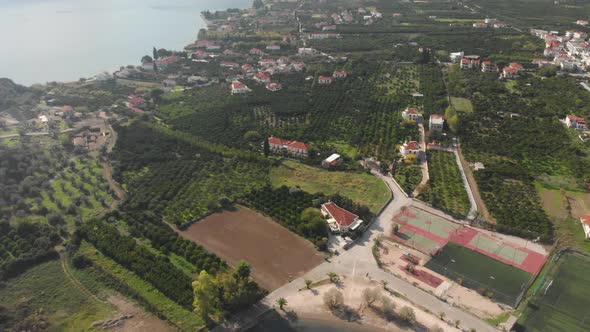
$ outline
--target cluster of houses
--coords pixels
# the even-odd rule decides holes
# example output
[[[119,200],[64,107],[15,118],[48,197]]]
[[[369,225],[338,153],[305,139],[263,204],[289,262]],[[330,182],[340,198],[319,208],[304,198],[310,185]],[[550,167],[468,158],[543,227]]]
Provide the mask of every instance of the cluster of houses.
[[[369,9],[362,7],[360,7],[355,11],[345,9],[338,13],[333,13],[330,17],[335,25],[349,24],[353,24],[362,22],[365,25],[372,25],[377,20],[382,18],[383,14],[373,8]],[[321,22],[316,24],[316,27],[321,26],[326,26],[327,22]]]
[[[488,28],[492,28],[496,29],[507,28],[508,26],[505,22],[500,22],[496,19],[492,18],[484,18],[486,19],[482,22],[474,22],[472,25],[473,28],[479,28],[477,29]]]
[[[459,61],[460,69],[465,69],[480,70],[485,73],[493,73],[500,72],[499,68],[496,64],[491,61],[482,61],[478,55],[464,55],[464,52],[456,52],[449,55],[454,62]],[[502,68],[500,76],[502,78],[517,78],[519,74],[524,68],[521,64],[516,62],[513,62],[508,65]]]
[[[559,66],[562,70],[571,72],[590,66],[590,43],[587,42],[588,34],[585,32],[577,30],[567,30],[564,35],[559,35],[559,31],[549,31],[538,29],[531,29],[530,33],[535,36],[539,37],[545,41],[545,48],[543,54],[547,59],[538,58],[532,61],[540,67],[551,65]]]
[[[406,141],[400,146],[399,151],[401,155],[405,158],[409,155],[415,155],[418,159],[422,159],[425,157],[424,152],[419,141]],[[444,129],[444,125],[445,121],[444,116],[439,114],[431,114],[429,118],[429,131],[432,133],[442,133]],[[402,111],[402,116],[403,120],[409,120],[414,121],[417,123],[423,123],[424,120],[422,115],[417,108],[409,107]]]
[[[318,84],[324,85],[328,85],[332,83],[333,79],[342,79],[347,77],[348,75],[347,71],[334,71],[332,75],[333,76],[319,76],[318,79]]]

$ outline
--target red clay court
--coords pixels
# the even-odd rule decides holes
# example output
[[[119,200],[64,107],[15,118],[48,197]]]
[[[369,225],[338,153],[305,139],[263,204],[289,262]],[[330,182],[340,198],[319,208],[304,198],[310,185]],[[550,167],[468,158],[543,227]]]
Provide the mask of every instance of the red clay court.
[[[391,219],[400,226],[397,234],[393,236],[396,240],[427,254],[434,254],[450,241],[509,265],[513,266],[534,275],[538,273],[546,260],[547,256],[514,243],[508,242],[492,236],[471,227],[465,226],[453,221],[431,213],[416,207],[412,205]]]

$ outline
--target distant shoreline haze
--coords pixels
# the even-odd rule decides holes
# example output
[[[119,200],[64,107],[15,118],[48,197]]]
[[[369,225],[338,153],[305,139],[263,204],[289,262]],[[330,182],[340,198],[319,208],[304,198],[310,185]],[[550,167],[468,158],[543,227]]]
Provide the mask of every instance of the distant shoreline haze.
[[[251,0],[0,0],[0,44],[2,48],[0,55],[0,77],[7,77],[19,84],[28,85],[53,81],[75,81],[82,77],[87,78],[95,75],[102,71],[113,71],[124,65],[138,65],[143,55],[151,55],[153,47],[180,50],[197,38],[198,29],[206,27],[199,14],[204,10],[223,10],[229,8],[248,8],[251,4]]]

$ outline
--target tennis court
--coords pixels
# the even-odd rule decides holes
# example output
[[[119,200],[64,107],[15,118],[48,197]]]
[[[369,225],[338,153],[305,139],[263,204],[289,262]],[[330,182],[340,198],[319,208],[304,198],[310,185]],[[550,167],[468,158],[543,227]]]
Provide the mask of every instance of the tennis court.
[[[566,252],[561,255],[556,256],[557,260],[550,266],[545,275],[540,278],[540,282],[534,289],[534,294],[524,311],[522,316],[516,328],[517,331],[537,332],[568,331],[574,332],[579,331],[590,331],[590,257],[572,252]]]
[[[472,289],[485,296],[489,297],[494,300],[512,306],[514,306],[519,296],[533,276],[531,274],[455,243],[450,242],[435,255],[430,261],[425,264],[425,267],[446,277],[457,282],[463,286]]]
[[[393,217],[393,221],[400,225],[398,233],[395,237],[402,242],[426,254],[434,254],[438,250],[451,242],[455,243],[501,262],[515,267],[531,274],[538,274],[546,259],[545,255],[521,246],[515,243],[508,242],[474,228],[462,225],[456,222],[431,213],[413,206],[410,206],[397,215]]]

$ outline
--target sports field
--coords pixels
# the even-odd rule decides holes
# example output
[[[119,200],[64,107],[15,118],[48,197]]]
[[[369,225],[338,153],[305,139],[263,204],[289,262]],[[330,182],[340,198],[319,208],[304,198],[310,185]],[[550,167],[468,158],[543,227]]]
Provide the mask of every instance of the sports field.
[[[464,226],[458,223],[415,207],[411,206],[392,218],[400,227],[398,233],[394,237],[398,240],[427,254],[434,254],[449,243],[453,242],[461,246],[484,255],[500,262],[513,266],[530,274],[536,275],[543,265],[546,259],[545,255],[513,243],[505,241],[495,236],[482,232],[475,228]]]
[[[455,243],[449,242],[445,247],[428,262],[425,265],[426,268],[445,276],[459,283],[463,286],[477,291],[481,294],[489,297],[496,301],[512,306],[514,306],[518,297],[523,289],[531,278],[531,274]]]
[[[590,331],[590,258],[576,253],[566,252],[551,266],[545,275],[541,277],[541,281],[534,290],[535,293],[525,309],[519,322],[520,330],[535,332],[566,331]]]

